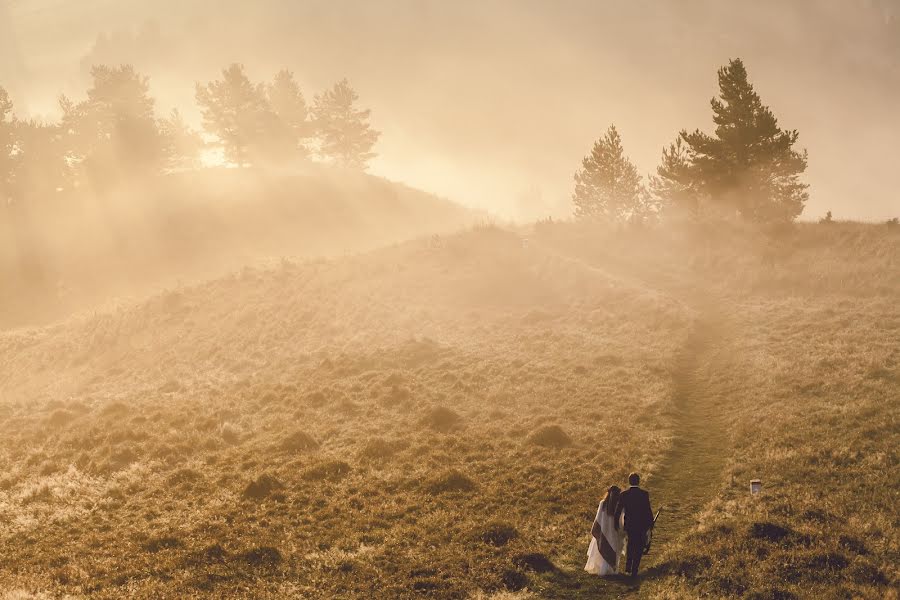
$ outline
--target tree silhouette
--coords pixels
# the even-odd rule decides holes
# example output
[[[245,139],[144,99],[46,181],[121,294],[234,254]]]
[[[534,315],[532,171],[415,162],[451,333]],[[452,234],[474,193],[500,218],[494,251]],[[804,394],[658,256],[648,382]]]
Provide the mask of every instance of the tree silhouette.
[[[650,191],[659,203],[663,212],[671,215],[686,216],[694,218],[698,216],[700,208],[700,192],[697,188],[697,178],[693,163],[693,157],[689,148],[680,136],[667,147],[663,147],[660,165],[656,168],[656,175],[649,177]]]
[[[187,125],[178,109],[173,109],[168,118],[159,120],[160,133],[163,143],[163,153],[166,168],[172,170],[197,168],[200,164],[200,153],[204,144],[201,136]]]
[[[320,137],[320,152],[327,159],[343,167],[364,170],[368,162],[377,155],[372,150],[381,133],[372,129],[369,123],[370,110],[358,110],[354,105],[358,99],[358,95],[350,85],[347,79],[343,79],[331,88],[315,98],[313,113],[315,125]]]
[[[605,220],[611,222],[622,222],[635,218],[642,218],[646,211],[645,193],[637,169],[624,154],[620,136],[615,126],[611,124],[605,136],[596,141],[591,152],[582,162],[582,168],[575,175],[575,189],[573,196],[576,217],[581,218]]]
[[[277,133],[277,119],[268,102],[265,86],[261,84],[253,84],[246,75],[243,65],[234,63],[223,71],[221,80],[196,85],[196,98],[201,107],[204,129],[222,142],[226,159],[240,166],[271,153],[273,135]]]
[[[284,149],[287,158],[307,158],[310,152],[308,145],[310,139],[315,133],[313,125],[309,119],[309,110],[300,88],[291,72],[287,70],[283,70],[277,74],[267,90],[268,101],[279,122],[279,130],[287,143]]]
[[[13,112],[13,104],[4,88],[0,87],[0,208],[7,204],[11,201],[14,176],[15,150],[15,126]]]
[[[70,145],[71,158],[84,166],[91,178],[105,180],[111,177],[159,170],[162,159],[162,143],[154,113],[154,100],[150,97],[148,79],[137,73],[131,65],[112,67],[102,65],[93,67],[91,71],[93,82],[84,101],[75,103],[63,96],[59,101],[63,112],[62,124]]]
[[[748,80],[746,69],[739,58],[718,70],[720,96],[711,100],[716,126],[714,137],[697,130],[691,133],[682,131],[680,136],[688,144],[697,168],[697,186],[714,201],[750,220],[758,222],[790,221],[800,214],[808,197],[807,186],[798,179],[807,166],[807,154],[793,149],[799,135],[797,131],[782,130],[770,109],[764,105]]]

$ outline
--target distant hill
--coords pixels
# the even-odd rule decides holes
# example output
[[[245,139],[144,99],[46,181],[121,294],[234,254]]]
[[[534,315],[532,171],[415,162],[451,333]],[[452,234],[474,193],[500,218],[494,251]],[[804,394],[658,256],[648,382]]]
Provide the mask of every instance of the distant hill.
[[[248,169],[207,169],[180,173],[98,192],[85,190],[33,206],[0,214],[0,321],[0,328],[45,321],[120,295],[140,296],[178,281],[209,277],[260,260],[274,257],[334,255],[365,250],[391,242],[455,230],[481,217],[444,199],[370,175],[314,168],[304,174]]]

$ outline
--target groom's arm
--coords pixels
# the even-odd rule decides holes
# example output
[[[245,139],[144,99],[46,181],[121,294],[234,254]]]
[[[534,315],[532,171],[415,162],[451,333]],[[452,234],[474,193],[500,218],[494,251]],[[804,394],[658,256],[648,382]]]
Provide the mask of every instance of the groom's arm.
[[[615,511],[614,524],[617,531],[619,529],[620,519],[624,508],[624,504],[627,497],[627,491],[621,494],[619,500],[618,504]]]
[[[652,528],[654,524],[653,522],[654,520],[651,505],[649,492],[647,492],[646,499],[646,519],[647,517],[648,528]]]

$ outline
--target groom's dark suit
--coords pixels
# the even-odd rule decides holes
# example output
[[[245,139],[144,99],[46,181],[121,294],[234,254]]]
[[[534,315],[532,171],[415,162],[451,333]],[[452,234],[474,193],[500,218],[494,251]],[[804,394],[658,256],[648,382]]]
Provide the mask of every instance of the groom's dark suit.
[[[642,555],[647,531],[653,526],[653,516],[648,492],[636,486],[632,486],[621,493],[615,516],[615,522],[618,523],[621,514],[624,509],[624,527],[627,534],[627,550],[625,572],[636,577]]]

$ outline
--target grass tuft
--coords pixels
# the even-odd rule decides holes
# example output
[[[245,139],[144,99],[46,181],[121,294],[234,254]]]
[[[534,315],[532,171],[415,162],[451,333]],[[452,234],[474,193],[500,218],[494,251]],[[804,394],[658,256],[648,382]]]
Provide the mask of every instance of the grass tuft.
[[[542,447],[553,448],[563,448],[572,445],[572,440],[566,432],[558,425],[546,425],[539,428],[530,434],[528,438],[529,443]]]

